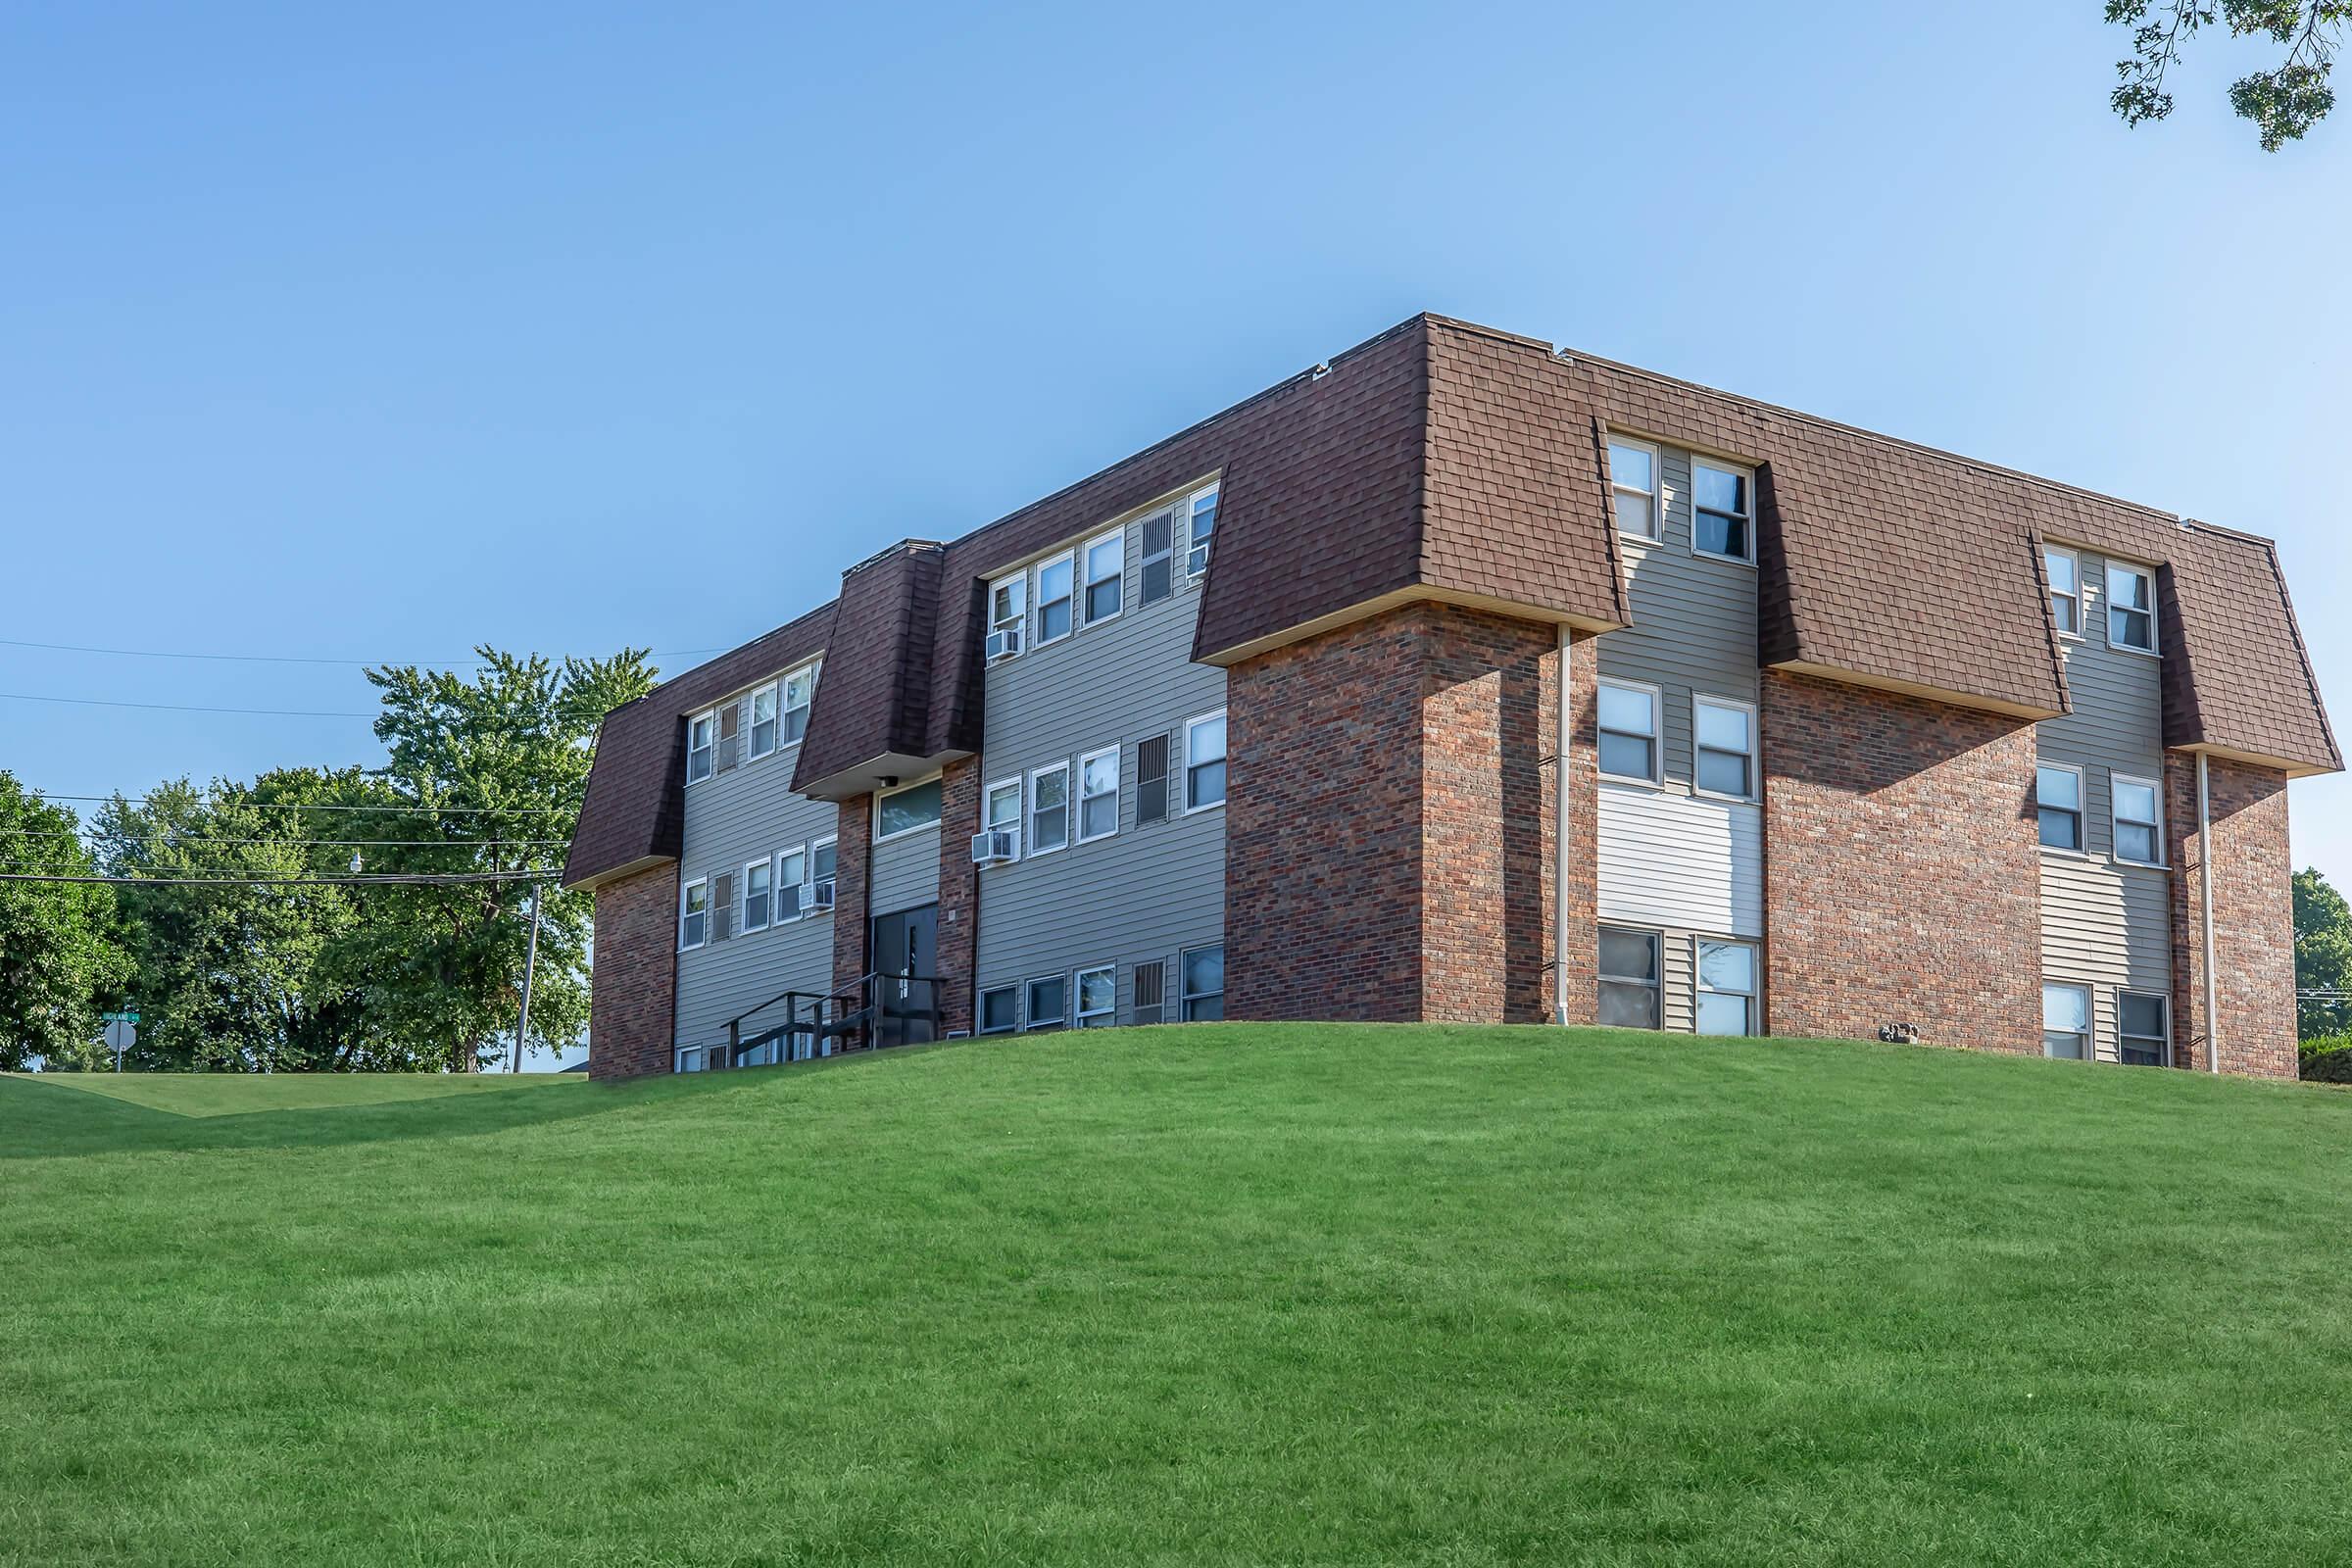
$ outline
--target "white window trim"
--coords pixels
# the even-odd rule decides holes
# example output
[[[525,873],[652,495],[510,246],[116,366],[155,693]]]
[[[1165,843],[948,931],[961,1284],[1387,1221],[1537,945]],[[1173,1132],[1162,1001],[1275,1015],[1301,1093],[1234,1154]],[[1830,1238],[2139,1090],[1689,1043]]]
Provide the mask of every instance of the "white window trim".
[[[887,835],[881,832],[882,801],[917,790],[944,779],[944,772],[935,774],[875,793],[873,812],[873,843],[877,845],[893,842],[917,834],[940,830],[945,819],[944,782],[941,791],[941,817],[933,821],[899,829]]]
[[[2168,1068],[2174,1065],[2173,1021],[2169,996],[2161,992],[2138,990],[2128,987],[2118,987],[2115,992],[2116,1037],[2116,1061],[2125,1065],[2124,1054],[2127,1040],[2145,1040],[2154,1037],[2127,1035],[2122,1028],[2125,999],[2130,996],[2148,998],[2159,1004],[2163,1020],[2163,1033],[2160,1039],[2160,1065]]]
[[[2081,1032],[2083,1043],[2082,1054],[2079,1059],[2087,1062],[2097,1060],[2097,988],[2087,982],[2044,979],[2041,984],[2043,990],[2062,989],[2080,992],[2084,998],[2084,1028]],[[2046,1035],[2060,1031],[2050,1030],[2045,1023],[2041,1032],[2045,1037],[2043,1052],[2045,1058],[2065,1060],[2078,1058],[2050,1057],[2046,1043]]]
[[[1690,456],[1691,470],[1690,503],[1691,519],[1690,542],[1690,553],[1696,558],[1745,565],[1752,568],[1757,565],[1758,528],[1756,517],[1758,501],[1754,466],[1693,452]],[[1745,556],[1729,555],[1699,548],[1699,490],[1697,469],[1709,466],[1721,472],[1742,476],[1747,509],[1742,517],[1747,548]]]
[[[1115,964],[1096,964],[1074,971],[1064,1009],[1071,1015],[1071,1026],[1080,1029],[1089,1027],[1089,1018],[1107,1018],[1113,1026],[1117,1018],[1117,969]],[[1106,973],[1111,979],[1111,1000],[1108,1008],[1089,1013],[1084,1008],[1084,982],[1087,976]]]
[[[696,951],[708,945],[710,936],[710,912],[708,876],[691,880],[681,885],[678,911],[678,952]],[[704,908],[705,925],[702,939],[690,944],[684,940],[684,921],[690,914],[689,896],[696,887],[704,890]]]
[[[973,1016],[975,1036],[991,1037],[1019,1033],[1025,983],[1016,981],[1004,984],[975,988]],[[1013,1022],[1000,1028],[984,1027],[987,997],[998,992],[1009,992],[1013,999]]]
[[[800,738],[787,738],[788,697],[791,682],[805,673],[808,677],[809,701],[803,707],[812,714],[814,694],[822,662],[821,659],[811,661],[789,670],[774,683],[778,693],[777,721],[777,752],[800,745]]]
[[[686,783],[689,787],[696,783],[707,781],[715,775],[715,757],[718,734],[717,710],[715,707],[702,712],[690,715],[688,719],[688,753],[686,766]],[[695,724],[708,721],[710,741],[701,750],[709,756],[705,770],[698,778],[694,771],[694,758],[697,751],[693,739]]]
[[[1221,942],[1181,949],[1178,956],[1176,1022],[1189,1023],[1196,1021],[1188,1016],[1192,1004],[1214,997],[1221,1002],[1228,992],[1222,986],[1216,991],[1192,992],[1189,988],[1190,956],[1214,949],[1222,953],[1226,945]],[[1165,977],[1163,972],[1162,989],[1163,1021],[1165,1017]]]
[[[1073,800],[1069,790],[1069,763],[1064,760],[1029,770],[1024,807],[1023,835],[1023,858],[1032,859],[1068,850],[1074,838]],[[1041,777],[1059,771],[1064,777],[1063,801],[1060,808],[1064,816],[1064,831],[1061,843],[1049,848],[1038,848],[1036,834],[1037,805],[1037,782]]]
[[[1600,730],[1597,714],[1597,695],[1594,750],[1597,777],[1607,781],[1662,788],[1664,776],[1665,719],[1662,688],[1655,684],[1604,677],[1596,680],[1595,688],[1608,687],[1647,694],[1650,699],[1654,732],[1651,737],[1652,772],[1648,777],[1626,775],[1599,770],[1597,738]],[[1622,734],[1631,732],[1613,731]]]
[[[2037,847],[2042,854],[2082,858],[2090,858],[2087,778],[2083,765],[2036,760],[2037,771],[2035,796]],[[2038,772],[2043,769],[2073,773],[2077,780],[2078,807],[2073,809],[2079,820],[2079,847],[2071,850],[2039,843],[2038,813],[2042,807],[2038,792]]]
[[[1031,987],[1057,981],[1064,987],[1060,1014],[1056,1017],[1042,1021],[1057,1029],[1068,1030],[1071,1026],[1072,1000],[1070,975],[1065,973],[1057,975],[1033,976],[1020,982],[1020,1018],[1019,1033],[1035,1032],[1040,1021],[1030,1015]]]
[[[1184,764],[1180,779],[1185,804],[1182,815],[1186,816],[1224,808],[1231,792],[1231,738],[1228,709],[1220,709],[1185,719],[1183,725]],[[1197,725],[1218,719],[1226,720],[1226,736],[1225,755],[1220,759],[1226,765],[1226,789],[1217,801],[1195,807],[1191,801],[1190,779],[1193,766],[1193,733]]]
[[[782,873],[787,858],[797,855],[803,858],[804,873],[813,871],[808,843],[780,848],[772,858],[775,869],[771,883],[771,907],[780,897],[787,883]],[[796,910],[791,916],[771,915],[771,926],[793,923],[808,917],[812,910],[799,903],[796,896]],[[812,878],[805,874],[802,879],[789,884],[797,891],[809,886]]]
[[[771,681],[751,691],[745,699],[751,718],[744,728],[746,762],[764,759],[780,748],[783,729],[781,681]],[[757,750],[757,710],[759,700],[763,695],[772,695],[777,706],[772,721],[771,743],[766,750]]]
[[[1665,964],[1664,932],[1660,927],[1627,924],[1620,921],[1600,921],[1595,924],[1595,992],[1596,1005],[1599,987],[1606,985],[1646,988],[1653,995],[1654,1031],[1664,1031],[1666,1016],[1664,1006]],[[1607,973],[1598,966],[1598,936],[1603,930],[1648,938],[1654,973],[1647,979]],[[1695,989],[1696,956],[1694,947],[1691,953],[1693,983]],[[1613,1029],[1639,1029],[1642,1026],[1605,1025]],[[1692,1011],[1695,1019],[1695,1003]]]
[[[1083,755],[1078,759],[1075,775],[1077,790],[1072,800],[1073,815],[1072,842],[1081,844],[1095,842],[1117,835],[1120,825],[1120,816],[1124,808],[1121,747],[1111,746]],[[1087,764],[1107,758],[1112,761],[1113,782],[1109,797],[1112,803],[1112,825],[1102,832],[1091,834],[1084,833],[1085,781]]]
[[[1703,996],[1739,997],[1745,1003],[1745,1036],[1753,1038],[1759,1033],[1758,1010],[1762,978],[1762,956],[1760,944],[1748,939],[1697,935],[1692,938],[1690,956],[1692,983],[1692,1030],[1697,1032],[1699,1008],[1696,998]],[[1710,945],[1742,948],[1750,955],[1750,987],[1745,992],[1725,990],[1708,984],[1705,978],[1701,949]],[[1663,956],[1661,947],[1660,956],[1662,1004]]]
[[[2144,777],[2119,773],[2110,770],[2110,857],[2117,864],[2141,868],[2168,869],[2163,792],[2158,781]],[[2120,815],[2118,785],[2136,784],[2149,788],[2154,798],[2156,815],[2152,827],[2157,859],[2139,860],[2122,855],[2120,827],[2126,821]]]
[[[1185,531],[1177,546],[1186,563],[1184,578],[1187,582],[1196,582],[1205,575],[1208,560],[1214,556],[1214,536],[1216,528],[1221,522],[1221,480],[1195,487],[1187,492],[1179,504],[1178,521]],[[1196,571],[1191,564],[1193,551],[1192,526],[1197,505],[1203,496],[1216,496],[1220,514],[1212,524],[1209,539],[1201,548],[1203,552],[1202,565]]]
[[[2113,651],[2140,658],[2161,659],[2161,640],[2157,597],[2157,576],[2155,568],[2110,557],[2105,560],[2102,573],[2101,588],[2103,628],[2105,645]],[[2105,573],[2120,569],[2142,577],[2146,581],[2150,647],[2142,649],[2115,641],[2113,635],[2114,608]]]
[[[1089,627],[1108,622],[1122,614],[1125,607],[1126,528],[1122,525],[1088,539],[1077,549],[1074,574],[1074,622]],[[1075,581],[1086,576],[1089,569],[1089,559],[1096,548],[1116,542],[1119,550],[1118,570],[1107,581],[1114,581],[1119,587],[1119,605],[1108,613],[1099,616],[1088,614],[1088,592],[1096,580]]]
[[[1662,452],[1656,443],[1612,431],[1606,437],[1607,445],[1633,447],[1645,451],[1650,457],[1651,488],[1647,490],[1619,481],[1611,465],[1611,527],[1618,537],[1645,544],[1654,544],[1663,542],[1664,513]],[[1648,501],[1652,532],[1636,533],[1623,529],[1616,521],[1614,496],[1620,492],[1644,496]]]
[[[775,903],[776,877],[772,857],[764,861],[757,859],[745,862],[739,873],[737,904],[737,936],[767,929],[775,923]],[[756,868],[766,868],[770,874],[767,895],[767,914],[758,926],[748,922],[749,897],[749,872]]]
[[[1693,795],[1703,798],[1752,804],[1760,799],[1761,771],[1760,745],[1760,719],[1757,704],[1694,691],[1691,702],[1691,779]],[[1699,736],[1698,711],[1702,705],[1740,711],[1746,716],[1749,744],[1747,754],[1748,793],[1737,795],[1706,789],[1699,784],[1699,754],[1702,748]]]
[[[1018,571],[1004,574],[990,581],[988,589],[988,633],[1010,629],[1019,631],[1025,640],[1033,629],[1030,625],[1030,606],[1032,590],[1029,570],[1024,568]],[[1001,589],[1016,583],[1020,589],[1021,605],[1008,619],[998,617],[996,610],[996,596]],[[1024,648],[1009,654],[999,656],[997,662],[1004,662],[1019,657]]]
[[[1000,830],[1008,827],[1016,831],[1024,830],[1026,809],[1025,780],[1021,774],[1016,774],[994,780],[984,786],[981,803],[983,831]],[[991,800],[999,791],[1008,787],[1015,793],[1015,818],[1010,824],[990,821],[988,815]]]
[[[2071,594],[2060,595],[2053,587],[2050,591],[2051,597],[2068,597],[2074,602],[2076,629],[2071,632],[2056,626],[2053,612],[2052,628],[2058,637],[2065,641],[2080,642],[2086,640],[2086,610],[2081,552],[2073,547],[2045,543],[2042,548],[2045,559],[2044,566],[2045,578],[2047,573],[2046,557],[2062,556],[2073,562],[2075,588]]]
[[[808,858],[808,880],[807,885],[812,888],[820,881],[831,880],[838,884],[838,858],[835,877],[828,879],[816,877],[814,866],[816,852],[821,848],[834,847],[838,856],[838,835],[828,835],[808,841],[807,848]],[[826,906],[806,909],[802,917],[806,918],[832,914],[832,907]]]
[[[1029,615],[1033,647],[1042,648],[1065,640],[1074,635],[1080,624],[1081,595],[1078,561],[1075,550],[1065,550],[1057,554],[1040,561],[1029,570],[1031,575]],[[1071,567],[1070,623],[1068,630],[1050,638],[1043,635],[1042,618],[1046,604],[1042,589],[1042,579],[1045,572],[1054,566],[1065,564]]]

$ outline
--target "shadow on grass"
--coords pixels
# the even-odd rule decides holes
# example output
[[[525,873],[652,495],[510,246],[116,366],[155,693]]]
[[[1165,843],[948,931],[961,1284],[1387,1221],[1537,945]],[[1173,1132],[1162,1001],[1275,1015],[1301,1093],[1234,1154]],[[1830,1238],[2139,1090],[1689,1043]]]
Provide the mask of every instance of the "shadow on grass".
[[[461,1137],[564,1121],[627,1108],[667,1085],[519,1087],[514,1090],[322,1107],[289,1108],[191,1117],[78,1089],[22,1077],[0,1077],[0,1160],[119,1152],[334,1146],[393,1140]]]

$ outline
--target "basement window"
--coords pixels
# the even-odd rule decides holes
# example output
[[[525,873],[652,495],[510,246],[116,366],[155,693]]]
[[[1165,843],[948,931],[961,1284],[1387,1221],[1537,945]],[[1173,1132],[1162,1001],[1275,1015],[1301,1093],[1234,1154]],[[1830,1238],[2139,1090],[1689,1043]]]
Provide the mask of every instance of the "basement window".
[[[2079,767],[2043,764],[2036,768],[2036,807],[2039,844],[2045,848],[2081,853],[2083,848],[2082,773]]]
[[[2110,646],[2149,654],[2157,653],[2154,623],[2153,573],[2145,569],[2110,562],[2106,569],[2109,638]]]
[[[686,782],[690,784],[708,779],[712,773],[715,727],[715,713],[706,713],[690,718],[689,729]]]
[[[1029,1032],[1043,1032],[1061,1029],[1066,1023],[1067,979],[1057,975],[1027,981],[1027,1004],[1025,1030]]]
[[[1607,445],[1615,524],[1620,532],[1646,539],[1658,539],[1658,453],[1654,445],[1614,438]]]
[[[2079,637],[2082,632],[2079,556],[2073,550],[2047,546],[2043,553],[2050,597],[2052,618],[2057,631],[2066,636]]]
[[[1181,955],[1182,1017],[1184,1021],[1218,1021],[1224,1018],[1224,948],[1220,944],[1186,951]]]
[[[1743,1036],[1755,1034],[1756,950],[1752,945],[1702,940],[1697,943],[1696,1033],[1711,1035]]]
[[[1660,695],[1655,688],[1604,680],[1598,684],[1598,768],[1604,776],[1652,784],[1659,782],[1658,715]]]
[[[1107,1027],[1115,1024],[1116,997],[1116,974],[1114,966],[1102,966],[1079,971],[1076,977],[1077,1010],[1077,1026],[1082,1029]]]
[[[981,993],[979,1011],[979,1033],[983,1035],[1013,1033],[1017,1026],[1018,987],[1008,985],[985,990]]]
[[[1132,972],[1134,1022],[1139,1025],[1159,1024],[1164,1021],[1165,959],[1154,959],[1135,964]]]
[[[1704,460],[1692,460],[1694,512],[1692,547],[1695,553],[1749,564],[1754,560],[1752,529],[1752,487],[1749,473]]]
[[[2045,1057],[2085,1059],[2089,1056],[2090,1011],[2088,988],[2080,984],[2043,984],[2042,1003]]]
[[[1659,1029],[1660,933],[1602,926],[1598,938],[1598,985],[1596,1021],[1604,1027]]]
[[[2118,993],[2121,1060],[2127,1064],[2166,1066],[2170,1059],[2168,999],[2161,994]]]
[[[2155,867],[2162,864],[2162,840],[2157,786],[2151,781],[2113,774],[2111,781],[2115,856],[2119,860]]]

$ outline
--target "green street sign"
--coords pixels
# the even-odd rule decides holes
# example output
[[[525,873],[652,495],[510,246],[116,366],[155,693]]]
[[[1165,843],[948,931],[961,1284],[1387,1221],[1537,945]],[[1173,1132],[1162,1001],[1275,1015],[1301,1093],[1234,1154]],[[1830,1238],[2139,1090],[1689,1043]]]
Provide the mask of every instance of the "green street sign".
[[[134,1011],[111,1011],[102,1013],[102,1021],[111,1022],[124,1022],[135,1023],[140,1021],[140,1015]]]

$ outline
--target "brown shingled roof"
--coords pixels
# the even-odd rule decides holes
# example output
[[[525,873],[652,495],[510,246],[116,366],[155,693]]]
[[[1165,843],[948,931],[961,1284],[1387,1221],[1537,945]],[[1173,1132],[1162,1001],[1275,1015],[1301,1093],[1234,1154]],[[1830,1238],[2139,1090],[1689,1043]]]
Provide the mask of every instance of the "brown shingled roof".
[[[835,793],[828,783],[881,758],[934,756],[926,741],[934,679],[933,636],[938,617],[943,545],[908,540],[868,560],[845,573],[822,679],[796,763],[793,788],[803,793]],[[868,783],[845,786],[848,796],[869,792]]]

